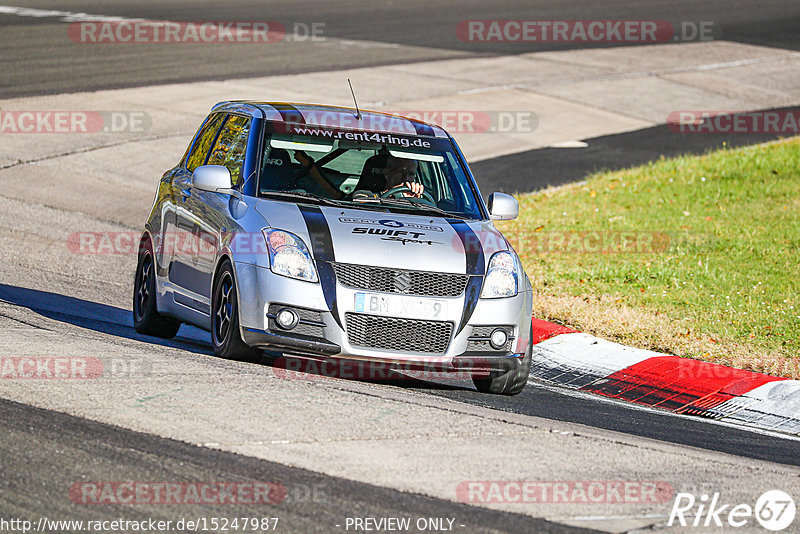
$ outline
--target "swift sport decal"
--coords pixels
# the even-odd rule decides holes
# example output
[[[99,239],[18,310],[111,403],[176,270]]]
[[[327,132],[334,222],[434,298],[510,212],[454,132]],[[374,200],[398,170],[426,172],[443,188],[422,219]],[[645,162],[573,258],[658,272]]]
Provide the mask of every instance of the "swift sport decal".
[[[401,230],[395,230],[384,228],[371,228],[355,227],[351,232],[352,234],[371,235],[384,236],[380,238],[385,241],[394,241],[402,243],[404,245],[408,243],[425,244],[429,245],[438,244],[442,243],[422,238],[427,234],[420,232]]]
[[[385,237],[381,240],[390,241],[394,241],[399,242],[404,245],[408,243],[433,245],[442,243],[428,240],[423,240],[411,238],[407,238],[395,236]]]
[[[378,220],[365,218],[341,217],[338,220],[343,223],[365,225],[376,225],[393,228],[400,228],[422,230],[428,231],[443,232],[443,228],[441,226],[421,224],[408,222],[403,222],[392,219],[382,219]]]

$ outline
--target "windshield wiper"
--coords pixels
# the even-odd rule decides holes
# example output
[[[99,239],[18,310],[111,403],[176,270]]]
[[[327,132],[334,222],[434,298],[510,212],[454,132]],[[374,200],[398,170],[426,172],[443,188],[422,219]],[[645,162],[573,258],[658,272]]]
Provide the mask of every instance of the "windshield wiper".
[[[261,197],[271,197],[288,198],[310,200],[322,204],[334,206],[346,206],[347,204],[336,200],[320,196],[312,193],[301,191],[261,191]]]
[[[369,198],[353,202],[356,204],[364,204],[372,202],[377,202],[384,205],[405,209],[413,209],[413,210],[430,212],[448,217],[463,219],[469,219],[469,217],[459,214],[452,213],[435,206],[425,203],[404,198],[383,198],[378,197],[374,198]]]
[[[261,197],[274,197],[288,199],[299,199],[306,200],[326,205],[351,208],[356,207],[378,207],[374,204],[406,210],[419,212],[420,211],[432,213],[446,217],[465,219],[470,219],[470,217],[464,215],[452,213],[432,205],[408,199],[380,198],[380,197],[366,199],[355,201],[342,201],[319,196],[315,194],[303,191],[261,191]]]

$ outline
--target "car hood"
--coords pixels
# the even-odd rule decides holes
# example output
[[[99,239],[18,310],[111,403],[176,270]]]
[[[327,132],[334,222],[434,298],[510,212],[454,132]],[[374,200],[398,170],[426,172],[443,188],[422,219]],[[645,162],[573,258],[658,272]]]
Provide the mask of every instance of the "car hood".
[[[507,242],[490,221],[464,221],[459,219],[383,212],[335,207],[300,204],[268,200],[261,200],[256,207],[269,226],[294,233],[305,241],[316,261],[329,261],[413,270],[474,274],[483,274],[492,252],[510,249]]]

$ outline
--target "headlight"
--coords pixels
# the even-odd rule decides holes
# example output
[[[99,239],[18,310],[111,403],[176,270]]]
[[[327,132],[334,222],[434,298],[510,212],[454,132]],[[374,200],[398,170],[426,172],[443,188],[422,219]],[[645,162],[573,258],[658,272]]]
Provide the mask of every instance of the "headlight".
[[[512,253],[506,251],[497,252],[491,257],[487,273],[485,277],[481,298],[498,298],[515,296],[518,292],[518,278],[516,261]]]
[[[291,233],[285,231],[272,229],[263,229],[263,234],[266,241],[270,262],[270,268],[275,274],[311,282],[318,282],[318,276],[312,259],[307,247],[301,238]]]

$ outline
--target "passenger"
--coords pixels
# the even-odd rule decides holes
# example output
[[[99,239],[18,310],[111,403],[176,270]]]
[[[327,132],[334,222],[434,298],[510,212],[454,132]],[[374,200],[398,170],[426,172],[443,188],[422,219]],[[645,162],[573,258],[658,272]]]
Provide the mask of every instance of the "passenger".
[[[295,160],[303,166],[307,171],[308,175],[312,177],[317,184],[325,191],[330,198],[337,199],[342,198],[342,193],[333,186],[325,177],[322,171],[316,161],[301,150],[296,150],[294,153]]]

